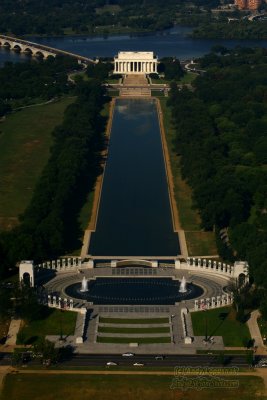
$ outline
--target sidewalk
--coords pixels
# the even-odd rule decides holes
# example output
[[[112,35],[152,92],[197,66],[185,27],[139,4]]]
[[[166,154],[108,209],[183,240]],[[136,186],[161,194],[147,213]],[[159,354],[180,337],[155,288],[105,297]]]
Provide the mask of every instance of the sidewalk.
[[[250,332],[251,338],[255,340],[254,345],[257,349],[257,353],[264,354],[262,353],[267,353],[267,351],[264,345],[261,334],[258,324],[257,319],[259,318],[260,314],[259,310],[256,310],[251,313],[251,317],[250,318],[247,322],[248,327]]]
[[[8,333],[6,342],[5,344],[9,346],[11,345],[12,346],[16,345],[17,335],[19,331],[21,323],[21,319],[17,319],[15,318],[13,319],[12,319],[10,324]]]

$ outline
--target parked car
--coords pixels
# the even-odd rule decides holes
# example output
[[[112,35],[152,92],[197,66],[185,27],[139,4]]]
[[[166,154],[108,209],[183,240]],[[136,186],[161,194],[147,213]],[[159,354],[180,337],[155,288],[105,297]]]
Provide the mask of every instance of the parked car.
[[[134,366],[144,366],[144,364],[142,363],[137,362],[132,365]]]
[[[109,366],[117,366],[118,364],[114,362],[110,361],[111,362],[107,362],[106,365]]]

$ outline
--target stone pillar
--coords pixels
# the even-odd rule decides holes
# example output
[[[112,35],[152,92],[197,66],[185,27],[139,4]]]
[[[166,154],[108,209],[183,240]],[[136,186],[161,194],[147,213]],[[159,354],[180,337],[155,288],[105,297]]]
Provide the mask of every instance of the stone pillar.
[[[68,307],[68,302],[67,298],[64,298],[64,309],[67,309]]]
[[[221,262],[218,262],[218,270],[221,270],[222,264]]]
[[[203,267],[207,268],[206,267],[206,259],[203,259]]]
[[[57,270],[59,270],[61,266],[61,264],[60,259],[57,259]]]
[[[217,262],[215,261],[213,261],[213,269],[215,269],[216,271],[217,267]]]
[[[221,303],[221,296],[217,296],[217,307],[220,307]]]
[[[222,265],[222,271],[224,271],[226,267],[226,264],[224,262]]]
[[[51,295],[49,295],[47,296],[48,306],[51,306]]]
[[[196,266],[196,260],[193,256],[193,266]]]
[[[58,299],[58,308],[61,308],[61,300],[62,300],[60,296]]]
[[[90,259],[88,263],[88,268],[92,269],[93,267],[94,269],[94,260]]]
[[[206,298],[206,308],[209,309],[210,307],[210,298]]]
[[[199,257],[197,261],[197,266],[200,267],[201,267],[201,260]]]
[[[72,264],[71,263],[71,258],[69,258],[67,259],[68,267],[69,268],[71,268]]]
[[[214,308],[215,306],[215,297],[212,297],[211,300],[211,307]]]
[[[55,306],[57,305],[57,300],[56,296],[53,296],[53,301],[52,305]]]
[[[186,262],[189,267],[190,265],[190,259],[191,258],[187,257]]]
[[[66,266],[66,260],[64,257],[62,260],[62,268],[64,268],[65,270]]]
[[[195,300],[194,303],[194,309],[197,310],[198,310],[199,306],[198,308],[198,300]]]
[[[181,265],[179,258],[178,260],[175,260],[175,269],[180,269]]]
[[[73,299],[70,299],[70,309],[73,309]]]
[[[54,259],[53,261],[52,259],[52,269],[55,269],[56,264]]]

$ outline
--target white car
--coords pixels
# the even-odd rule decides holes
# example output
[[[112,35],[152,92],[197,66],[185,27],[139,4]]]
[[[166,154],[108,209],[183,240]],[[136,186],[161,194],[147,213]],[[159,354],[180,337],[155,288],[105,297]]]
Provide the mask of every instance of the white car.
[[[137,362],[132,365],[134,366],[144,366],[144,364],[143,363],[139,363]]]
[[[107,362],[106,365],[109,366],[117,366],[118,364],[114,362]]]
[[[122,356],[127,357],[133,357],[134,355],[134,353],[128,353],[130,352],[126,353],[123,353]]]

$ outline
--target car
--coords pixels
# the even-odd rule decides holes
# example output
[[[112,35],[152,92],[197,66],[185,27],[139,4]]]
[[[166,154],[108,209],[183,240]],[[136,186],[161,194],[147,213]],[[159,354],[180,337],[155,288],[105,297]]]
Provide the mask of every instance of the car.
[[[109,366],[117,366],[118,364],[114,362],[110,361],[111,362],[107,362],[106,365]]]
[[[142,363],[137,362],[132,365],[134,366],[144,366],[144,364]]]
[[[267,367],[267,363],[266,362],[264,363],[260,363],[255,365],[256,369],[257,368]]]
[[[128,353],[123,353],[122,356],[127,357],[133,357],[134,355],[134,353],[126,352]]]
[[[164,358],[164,356],[160,355],[156,356],[155,355],[155,360],[163,360]]]

